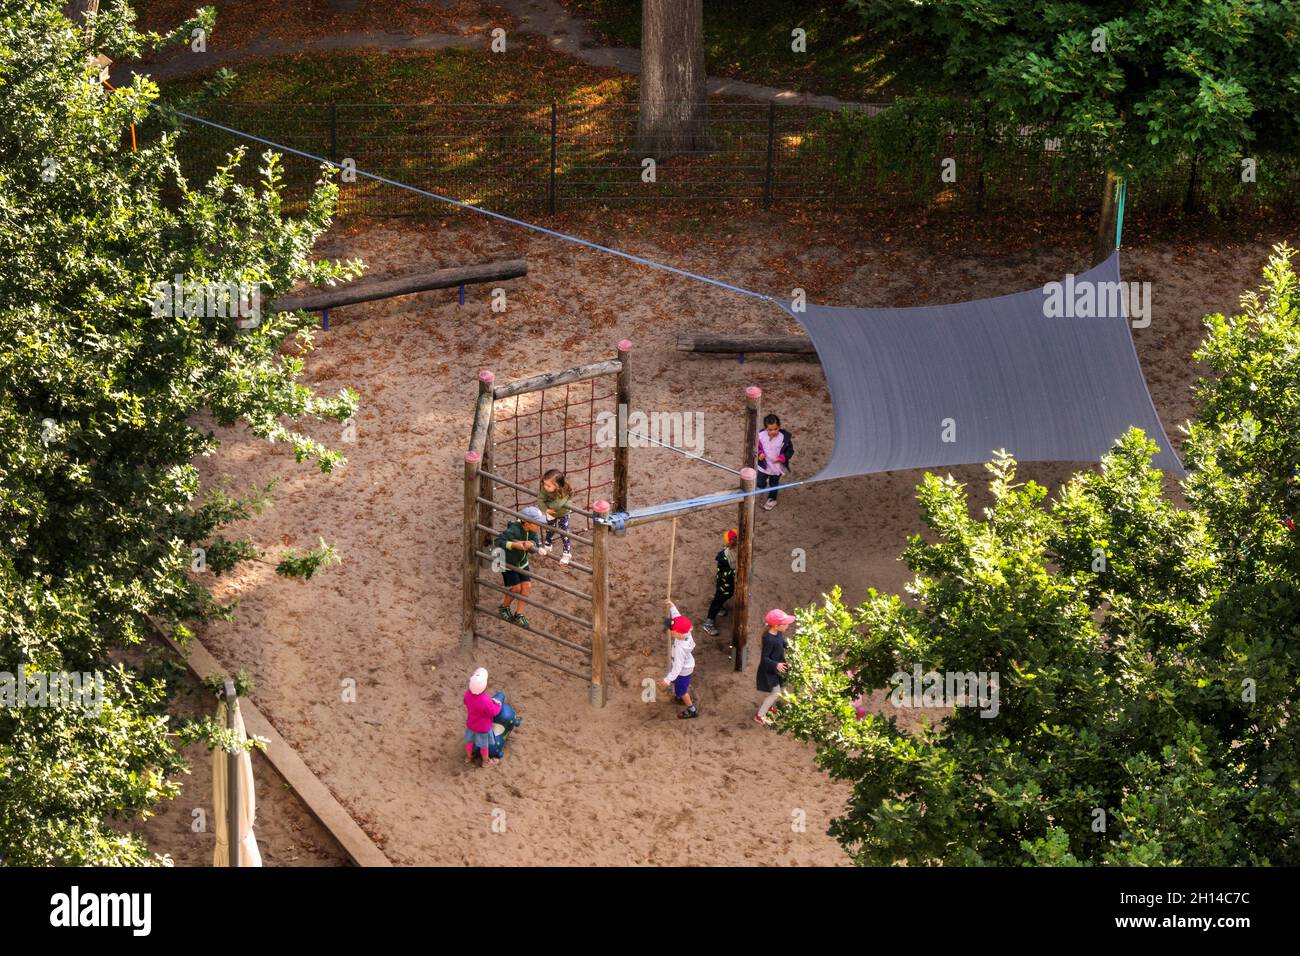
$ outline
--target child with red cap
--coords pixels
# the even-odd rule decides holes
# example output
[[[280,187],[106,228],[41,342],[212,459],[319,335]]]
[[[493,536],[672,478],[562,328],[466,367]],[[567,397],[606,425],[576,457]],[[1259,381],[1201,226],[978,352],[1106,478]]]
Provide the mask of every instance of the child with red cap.
[[[669,672],[660,682],[665,687],[672,686],[676,698],[686,705],[686,709],[678,714],[679,719],[692,719],[698,717],[698,711],[691,698],[689,690],[690,680],[695,664],[693,653],[695,645],[692,633],[692,622],[681,614],[671,600],[666,598],[664,602],[669,614],[664,623],[671,631],[674,637],[671,655],[671,666]]]
[[[762,650],[757,674],[756,689],[766,695],[753,718],[758,723],[766,726],[768,711],[781,695],[788,667],[785,656],[787,645],[785,633],[796,618],[779,608],[775,608],[766,613],[765,620],[767,627],[762,639]]]
[[[715,555],[716,570],[714,594],[702,626],[706,633],[714,636],[719,633],[715,623],[717,616],[724,610],[725,602],[734,596],[735,581],[736,557],[735,546],[738,540],[738,530],[730,529],[723,534],[724,548]]]

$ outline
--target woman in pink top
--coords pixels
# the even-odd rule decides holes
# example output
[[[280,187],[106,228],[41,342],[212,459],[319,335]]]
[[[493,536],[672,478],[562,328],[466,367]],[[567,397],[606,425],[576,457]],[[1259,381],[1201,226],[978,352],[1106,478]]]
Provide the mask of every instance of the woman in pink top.
[[[472,762],[474,748],[479,748],[484,767],[490,766],[497,761],[490,758],[491,734],[493,721],[500,711],[502,704],[487,694],[488,672],[483,668],[479,668],[471,675],[464,699],[467,715],[464,738],[467,764]]]

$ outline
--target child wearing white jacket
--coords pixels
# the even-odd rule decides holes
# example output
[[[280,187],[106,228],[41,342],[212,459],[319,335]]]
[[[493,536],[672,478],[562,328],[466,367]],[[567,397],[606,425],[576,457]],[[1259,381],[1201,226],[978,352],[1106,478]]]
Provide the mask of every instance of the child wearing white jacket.
[[[664,625],[671,630],[674,637],[671,654],[671,669],[661,682],[664,687],[672,686],[676,698],[686,705],[686,709],[678,714],[679,719],[691,719],[700,716],[690,694],[689,687],[695,664],[693,653],[695,643],[693,638],[691,621],[682,615],[670,599],[664,599],[668,614]]]

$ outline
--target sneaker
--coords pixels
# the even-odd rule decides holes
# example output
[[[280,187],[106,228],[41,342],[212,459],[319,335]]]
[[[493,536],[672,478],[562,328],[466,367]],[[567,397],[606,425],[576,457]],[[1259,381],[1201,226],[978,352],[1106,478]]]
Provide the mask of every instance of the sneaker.
[[[570,564],[572,558],[570,552],[566,552],[562,554],[560,560],[560,564],[565,565]]]
[[[720,633],[712,620],[706,619],[702,624],[703,631],[712,636],[716,636]]]
[[[530,629],[530,624],[527,618],[522,614],[515,614],[513,619],[515,624],[525,629]]]
[[[508,621],[514,620],[515,616],[509,607],[505,606],[501,606],[499,609],[499,615],[501,619]]]
[[[536,549],[534,553],[540,557],[544,557],[548,555],[551,550],[551,546],[543,544]]]
[[[763,510],[768,511],[772,510],[777,506],[777,501],[774,499],[768,499],[763,506]]]
[[[693,706],[685,709],[678,714],[678,719],[690,719],[697,718],[699,715],[697,707]]]
[[[755,722],[763,726],[768,726],[768,721],[764,717],[760,715],[756,712],[753,718]]]

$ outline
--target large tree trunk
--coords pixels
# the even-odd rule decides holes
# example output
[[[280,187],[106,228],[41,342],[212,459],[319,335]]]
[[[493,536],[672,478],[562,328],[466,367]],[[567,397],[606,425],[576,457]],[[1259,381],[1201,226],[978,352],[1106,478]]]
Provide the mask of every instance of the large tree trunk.
[[[1093,267],[1105,261],[1115,250],[1115,235],[1118,209],[1116,191],[1120,176],[1107,169],[1104,178],[1101,209],[1098,228],[1095,238],[1092,260]]]
[[[644,155],[660,158],[679,152],[708,148],[707,133],[706,79],[703,40],[703,0],[643,0],[638,148]]]

